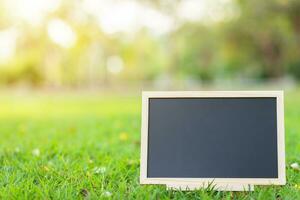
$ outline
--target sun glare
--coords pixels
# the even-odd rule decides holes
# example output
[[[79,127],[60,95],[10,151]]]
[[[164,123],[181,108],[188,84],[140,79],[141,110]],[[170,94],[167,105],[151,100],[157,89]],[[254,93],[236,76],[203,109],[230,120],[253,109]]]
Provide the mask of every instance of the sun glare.
[[[60,0],[6,0],[5,3],[6,7],[11,11],[10,15],[17,20],[21,19],[28,23],[32,25],[37,25],[41,23],[46,15],[47,14],[56,10],[60,5]]]
[[[18,34],[17,30],[13,28],[11,28],[4,30],[0,31],[0,63],[3,63],[10,59],[15,53],[16,46],[16,42]]]
[[[141,28],[145,27],[151,32],[157,35],[167,33],[172,30],[174,21],[171,17],[164,14],[152,8],[144,6],[144,5],[135,1],[128,0],[120,1],[112,1],[90,0],[83,0],[83,9],[87,12],[95,16],[98,20],[100,28],[107,34],[114,34],[119,32],[128,33],[134,33]]]
[[[114,74],[118,74],[119,73],[123,70],[124,66],[124,64],[122,58],[120,56],[114,55],[115,56],[110,56],[107,60],[107,69],[110,73]]]
[[[181,1],[177,8],[177,14],[181,20],[192,21],[200,21],[208,23],[210,22],[217,21],[221,21],[227,18],[227,15],[233,15],[232,11],[233,7],[231,0],[215,0],[211,1],[205,0],[184,0],[186,1]]]
[[[76,38],[76,34],[72,29],[67,23],[60,19],[54,19],[50,21],[48,25],[48,34],[51,40],[55,43],[61,46],[61,47],[68,48],[72,47],[76,42],[77,36]]]

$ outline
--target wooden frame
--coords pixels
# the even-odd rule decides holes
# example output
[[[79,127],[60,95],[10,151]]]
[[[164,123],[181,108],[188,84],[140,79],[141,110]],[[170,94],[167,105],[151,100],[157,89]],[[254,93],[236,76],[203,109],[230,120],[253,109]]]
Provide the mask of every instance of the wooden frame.
[[[286,183],[285,166],[285,158],[284,113],[284,96],[283,91],[162,91],[158,92],[142,92],[142,117],[141,140],[141,150],[140,173],[140,184],[165,184],[170,187],[178,185],[201,185],[213,182],[215,184],[248,185],[283,185]],[[180,97],[178,98],[191,97],[200,98],[211,97],[215,98],[238,97],[275,97],[277,101],[277,134],[278,164],[278,178],[212,178],[147,178],[147,167],[148,133],[148,112],[149,98],[169,98],[171,97]]]

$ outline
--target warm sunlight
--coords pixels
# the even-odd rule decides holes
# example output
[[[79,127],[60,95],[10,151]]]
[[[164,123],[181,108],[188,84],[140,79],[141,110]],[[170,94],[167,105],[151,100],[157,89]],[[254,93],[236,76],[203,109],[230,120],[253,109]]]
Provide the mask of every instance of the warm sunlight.
[[[76,34],[68,24],[60,19],[54,19],[50,21],[48,25],[48,34],[51,40],[55,43],[65,48],[67,48],[71,47],[75,44],[76,40]]]
[[[114,74],[118,74],[119,73],[123,70],[124,66],[124,64],[122,58],[120,56],[114,55],[115,56],[110,56],[107,60],[107,69],[110,73]]]
[[[169,16],[152,8],[146,6],[139,2],[130,0],[118,1],[112,1],[90,0],[84,0],[82,4],[85,11],[93,15],[98,19],[100,28],[107,34],[112,34],[120,32],[127,33],[134,33],[140,29],[144,27],[150,30],[154,34],[160,35],[169,32],[173,27],[174,23],[173,19]]]
[[[0,0],[0,196],[0,200],[13,199],[82,199],[86,200],[99,199],[214,199],[218,200],[231,199],[300,199],[300,28],[300,0]],[[281,154],[274,136],[268,143],[269,135],[280,136],[274,132],[284,127],[275,118],[283,115],[283,93],[274,91],[285,90],[286,158],[275,159]],[[283,180],[276,169],[284,169],[280,162],[286,159],[287,186],[269,185],[259,186],[249,193],[244,190],[254,188],[255,180],[267,185],[277,178]],[[249,154],[249,148],[259,144],[263,147],[261,152],[272,151],[267,166],[260,158],[258,163],[256,157]],[[153,155],[143,152],[143,148],[151,150],[161,158],[150,164]],[[212,191],[219,188],[243,190],[237,193]],[[186,182],[171,182],[180,177],[193,180],[193,186]],[[195,191],[172,191],[172,189],[200,189],[200,185],[210,187]],[[214,185],[217,178],[229,181],[227,185]],[[148,143],[140,140],[150,135],[146,132],[156,132],[157,136],[151,135]],[[252,135],[258,143],[254,145],[244,137]],[[235,165],[232,152],[238,152],[236,160],[243,165]],[[267,112],[255,111],[254,107],[270,108]],[[207,185],[196,181],[199,179],[215,181]],[[206,148],[199,142],[214,139]],[[237,148],[247,148],[244,153],[238,149],[231,149],[234,140]],[[198,147],[205,148],[198,151],[204,153],[201,159],[196,151]],[[244,182],[233,185],[229,178],[239,182],[244,177]],[[192,153],[198,159],[197,163],[185,164],[194,159]],[[161,183],[161,186],[147,186],[148,183]],[[169,181],[155,182],[163,176]],[[252,173],[262,167],[264,172]],[[211,154],[208,146],[217,150]],[[222,140],[228,136],[229,145]],[[204,133],[203,138],[198,138],[200,131]],[[169,145],[161,145],[164,138]],[[204,129],[198,119],[204,120]],[[193,151],[183,151],[185,146]],[[227,149],[228,157],[222,155]],[[232,105],[236,105],[237,110],[231,109]],[[172,168],[175,162],[179,169]],[[261,131],[267,136],[261,138]],[[223,132],[222,125],[229,133]],[[216,160],[215,154],[221,154]],[[216,110],[224,112],[220,115]],[[264,173],[271,169],[272,173]]]
[[[46,15],[50,12],[52,12],[56,10],[60,5],[60,0],[5,0],[5,4],[9,11],[10,9],[10,15],[17,20],[21,19],[28,23],[32,25],[37,25],[41,23]]]
[[[14,28],[7,28],[9,29],[1,30],[0,33],[0,63],[4,63],[14,55],[16,47],[16,42],[18,34],[17,30]]]
[[[208,23],[208,22],[221,21],[232,15],[233,15],[234,10],[234,6],[233,5],[232,0],[216,0],[212,1],[204,0],[184,0],[186,1],[181,1],[179,5],[177,10],[179,18],[182,20],[193,21],[202,21]]]

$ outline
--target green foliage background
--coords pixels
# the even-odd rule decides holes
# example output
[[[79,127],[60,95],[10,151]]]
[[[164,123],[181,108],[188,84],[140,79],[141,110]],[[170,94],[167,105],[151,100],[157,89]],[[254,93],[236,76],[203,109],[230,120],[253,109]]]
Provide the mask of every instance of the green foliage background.
[[[133,34],[126,34],[121,32],[111,35],[102,30],[94,16],[83,11],[77,4],[84,1],[65,1],[54,11],[46,15],[44,21],[38,26],[33,26],[19,19],[10,18],[11,11],[4,6],[0,6],[0,31],[10,27],[17,27],[20,35],[17,41],[17,49],[13,57],[9,60],[0,64],[0,83],[6,85],[29,84],[35,86],[85,86],[90,85],[107,86],[112,83],[124,83],[131,84],[152,83],[159,79],[164,78],[175,80],[194,80],[198,82],[210,83],[216,80],[228,80],[250,79],[256,81],[267,80],[277,80],[288,76],[298,80],[300,76],[300,2],[296,0],[254,0],[250,1],[240,0],[230,0],[229,15],[224,16],[221,20],[214,20],[208,17],[206,20],[184,21],[175,14],[177,8],[181,1],[155,1],[146,0],[137,2],[166,15],[175,20],[175,26],[171,31],[161,35],[152,34],[148,29],[142,27]],[[54,18],[59,18],[68,24],[77,35],[76,44],[69,48],[63,48],[51,41],[47,34],[47,23]],[[118,55],[124,61],[124,71],[116,75],[108,73],[106,64],[109,56]],[[81,15],[84,20],[73,18],[76,14]]]

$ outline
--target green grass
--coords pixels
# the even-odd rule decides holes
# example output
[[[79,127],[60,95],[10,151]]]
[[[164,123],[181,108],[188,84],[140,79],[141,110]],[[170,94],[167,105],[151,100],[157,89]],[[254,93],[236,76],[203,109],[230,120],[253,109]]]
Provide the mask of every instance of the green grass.
[[[36,94],[29,96],[24,96],[1,94],[0,100],[0,199],[171,199],[290,199],[300,199],[300,172],[287,167],[287,186],[264,186],[256,187],[254,192],[217,192],[201,190],[189,192],[167,191],[164,186],[139,185],[140,118],[140,97],[103,97],[99,95],[84,96],[76,95],[46,95]],[[294,162],[300,163],[300,92],[295,91],[286,93],[286,144],[287,166]]]

